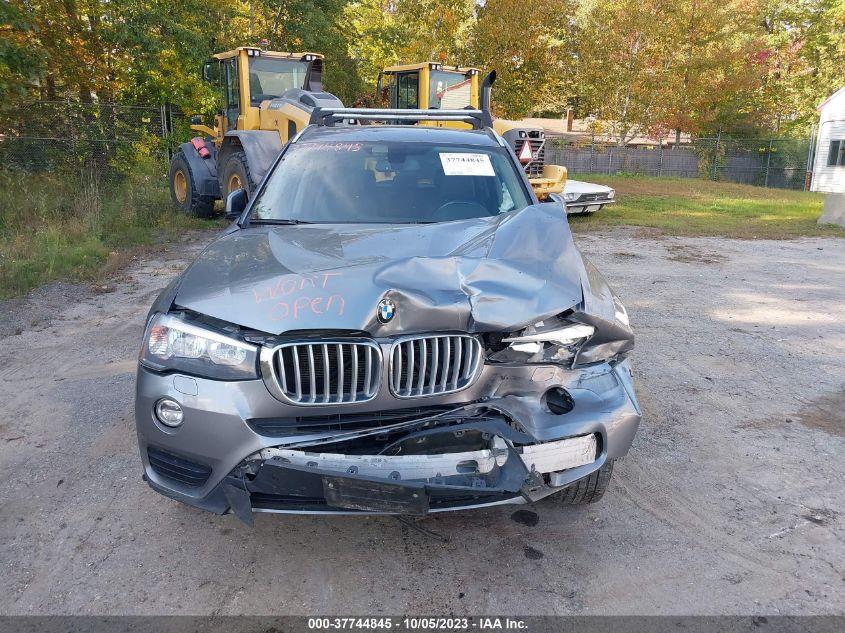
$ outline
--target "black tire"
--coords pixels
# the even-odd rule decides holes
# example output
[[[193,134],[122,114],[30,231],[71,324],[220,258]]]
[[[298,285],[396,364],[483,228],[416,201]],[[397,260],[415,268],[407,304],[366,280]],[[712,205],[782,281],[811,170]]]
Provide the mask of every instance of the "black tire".
[[[612,476],[614,460],[608,460],[599,470],[576,482],[563,490],[548,497],[548,501],[563,505],[580,505],[594,503],[600,500],[606,491]]]
[[[231,154],[223,167],[220,187],[224,201],[230,192],[236,189],[241,188],[246,190],[248,198],[251,198],[255,188],[255,184],[252,179],[245,152],[241,151],[236,151]]]
[[[202,196],[197,192],[196,180],[182,150],[178,150],[171,159],[168,176],[170,187],[171,199],[175,208],[180,212],[189,215],[206,218],[212,216],[214,211],[214,197]]]

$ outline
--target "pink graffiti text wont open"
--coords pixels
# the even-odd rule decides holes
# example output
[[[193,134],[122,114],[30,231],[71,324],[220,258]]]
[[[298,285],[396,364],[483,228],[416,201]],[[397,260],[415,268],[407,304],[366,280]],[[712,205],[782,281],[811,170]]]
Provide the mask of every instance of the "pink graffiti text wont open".
[[[288,275],[279,279],[274,283],[255,287],[252,291],[256,304],[270,303],[269,317],[274,320],[298,319],[302,317],[312,317],[327,314],[343,315],[346,301],[341,293],[331,292],[331,283],[334,278],[342,276],[341,272],[323,272],[303,275]]]

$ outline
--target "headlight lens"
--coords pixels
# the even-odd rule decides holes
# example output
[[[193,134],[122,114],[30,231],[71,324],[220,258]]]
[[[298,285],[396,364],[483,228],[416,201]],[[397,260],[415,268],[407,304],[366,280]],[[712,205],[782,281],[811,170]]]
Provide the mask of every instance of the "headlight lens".
[[[566,192],[568,193],[564,193],[564,200],[568,202],[572,202],[573,201],[578,197],[578,193]]]
[[[614,199],[615,195],[615,190],[611,189],[610,189],[608,193],[608,199]]]
[[[540,322],[520,332],[504,338],[501,343],[509,346],[489,355],[488,360],[495,362],[550,363],[570,363],[580,348],[595,332],[595,328],[590,325],[570,322],[563,319],[555,319],[552,323]]]
[[[158,371],[175,370],[215,379],[240,380],[257,378],[257,347],[193,324],[171,315],[157,314],[150,322],[146,330],[140,360],[143,365]]]

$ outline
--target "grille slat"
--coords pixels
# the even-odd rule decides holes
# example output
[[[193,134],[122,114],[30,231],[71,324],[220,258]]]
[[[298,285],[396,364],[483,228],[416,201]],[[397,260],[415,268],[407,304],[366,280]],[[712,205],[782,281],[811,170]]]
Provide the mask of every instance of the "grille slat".
[[[350,386],[350,399],[353,400],[358,389],[358,350],[356,346],[351,346],[350,350],[352,358],[352,380]]]
[[[321,346],[323,354],[323,365],[322,369],[324,380],[324,393],[330,393],[329,359],[328,344],[322,344]]]
[[[365,394],[368,396],[372,395],[370,391],[371,362],[372,350],[369,346],[366,349],[366,358],[365,369],[364,384]]]
[[[426,373],[426,369],[428,350],[427,342],[424,338],[419,340],[420,352],[420,367],[418,371],[419,378],[417,384],[417,392],[421,394],[424,393],[424,389]]]
[[[344,382],[344,371],[343,348],[343,344],[338,344],[337,349],[338,356],[337,371],[337,381],[338,385],[337,390],[338,402],[343,402],[344,392],[343,386]]]
[[[347,402],[363,402],[371,399],[376,395],[381,377],[381,357],[378,345],[373,341],[358,341],[353,340],[308,343],[304,342],[287,343],[269,351],[270,357],[267,364],[271,378],[265,381],[276,396],[289,403],[301,405],[326,405]],[[361,359],[366,359],[364,368]]]
[[[391,393],[400,398],[410,398],[454,392],[465,388],[471,384],[477,375],[481,360],[481,346],[478,340],[468,335],[430,335],[401,340],[394,344],[390,356],[391,366],[389,372]]]
[[[455,343],[456,347],[455,358],[455,362],[453,372],[453,377],[451,385],[451,390],[457,390],[457,382],[459,378],[462,359],[462,354],[463,346],[461,337],[457,337]]]
[[[442,371],[440,381],[443,390],[445,390],[448,383],[448,375],[450,367],[449,359],[451,354],[451,337],[444,338],[444,361],[442,364]]]
[[[316,394],[316,379],[315,372],[314,359],[313,346],[309,346],[308,349],[309,373],[310,385],[310,397],[312,402],[316,402],[317,395]]]
[[[437,388],[436,380],[440,369],[438,362],[440,339],[433,339],[432,344],[432,362],[429,380],[429,393],[434,393]]]
[[[301,376],[299,364],[299,359],[298,348],[296,346],[292,348],[294,360],[295,375],[296,395],[296,401],[302,401],[302,391]]]

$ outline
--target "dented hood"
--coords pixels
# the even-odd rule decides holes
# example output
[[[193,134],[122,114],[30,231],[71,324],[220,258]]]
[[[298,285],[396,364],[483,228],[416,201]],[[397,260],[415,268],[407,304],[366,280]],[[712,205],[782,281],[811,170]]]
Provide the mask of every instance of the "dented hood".
[[[183,275],[175,298],[175,305],[252,329],[274,334],[300,330],[363,330],[374,336],[390,336],[405,332],[455,330],[471,332],[513,330],[581,303],[585,266],[558,205],[539,205],[496,217],[422,225],[326,224],[279,226],[255,226],[230,232],[213,242]],[[377,320],[377,306],[382,298],[390,298],[397,308],[394,318],[384,325]]]

